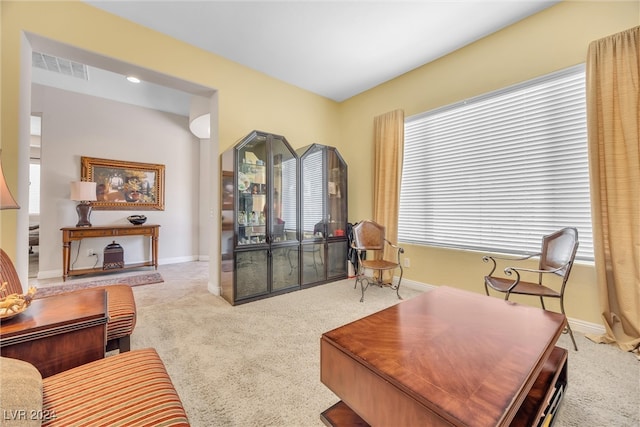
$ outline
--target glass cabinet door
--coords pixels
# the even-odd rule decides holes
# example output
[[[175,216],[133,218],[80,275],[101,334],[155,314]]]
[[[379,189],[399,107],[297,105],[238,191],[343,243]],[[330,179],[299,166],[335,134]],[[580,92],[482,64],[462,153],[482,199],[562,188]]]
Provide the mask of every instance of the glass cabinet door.
[[[237,181],[238,204],[237,219],[238,225],[237,246],[267,244],[266,216],[267,198],[267,138],[261,134],[254,137],[242,144],[238,150],[236,167],[238,172]]]
[[[301,173],[301,218],[302,238],[300,254],[301,281],[302,285],[318,284],[325,282],[330,278],[346,277],[346,252],[347,238],[346,234],[347,214],[347,180],[346,165],[335,148],[317,144],[299,149]]]
[[[327,163],[328,175],[327,190],[328,194],[327,203],[327,218],[329,225],[327,232],[329,237],[346,237],[347,213],[347,169],[346,164],[335,149],[331,149],[327,151]]]
[[[298,210],[298,184],[299,162],[298,156],[283,137],[258,131],[254,131],[221,155],[222,185],[222,225],[221,290],[222,296],[233,304],[250,301],[268,296],[273,293],[299,287]]]
[[[324,146],[314,144],[302,154],[300,162],[301,163],[302,203],[301,222],[302,228],[301,263],[302,276],[300,281],[305,285],[323,281],[325,277],[325,265],[324,260],[326,229],[326,198],[327,192],[325,187],[322,183],[326,181],[326,154]]]
[[[269,242],[271,243],[271,291],[275,292],[293,287],[299,286],[298,257],[298,198],[298,156],[280,136],[273,136],[271,143],[271,157],[270,161],[272,174],[270,178],[269,195],[270,204],[267,210]]]

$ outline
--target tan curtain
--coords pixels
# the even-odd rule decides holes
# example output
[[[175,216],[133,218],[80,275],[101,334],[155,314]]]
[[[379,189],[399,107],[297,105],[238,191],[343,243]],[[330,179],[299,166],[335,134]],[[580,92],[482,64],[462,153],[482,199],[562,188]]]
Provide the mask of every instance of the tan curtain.
[[[593,42],[589,45],[587,61],[587,114],[595,263],[606,334],[599,336],[588,335],[591,339],[598,342],[615,343],[622,349],[628,351],[637,350],[640,343],[640,143],[639,139],[640,119],[640,26]]]
[[[400,189],[402,171],[404,138],[404,110],[396,110],[374,118],[374,143],[375,147],[374,162],[374,178],[373,193],[374,211],[373,220],[386,228],[386,238],[393,243],[397,244]],[[394,254],[389,251],[384,254],[385,259],[393,259]]]

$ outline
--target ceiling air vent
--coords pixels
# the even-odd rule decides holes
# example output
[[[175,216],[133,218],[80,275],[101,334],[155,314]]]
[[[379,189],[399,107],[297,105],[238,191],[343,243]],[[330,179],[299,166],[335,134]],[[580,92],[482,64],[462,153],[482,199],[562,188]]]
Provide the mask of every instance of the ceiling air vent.
[[[88,76],[87,65],[71,61],[70,60],[33,51],[32,54],[32,66],[73,77],[79,78],[84,80],[88,80]]]

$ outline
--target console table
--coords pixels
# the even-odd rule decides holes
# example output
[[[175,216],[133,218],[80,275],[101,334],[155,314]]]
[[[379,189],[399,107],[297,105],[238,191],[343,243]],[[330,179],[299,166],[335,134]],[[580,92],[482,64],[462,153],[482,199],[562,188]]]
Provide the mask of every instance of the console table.
[[[26,361],[34,365],[40,372],[43,378],[104,357],[106,341],[106,326],[108,318],[107,305],[107,295],[105,289],[90,289],[56,296],[33,300],[31,304],[25,311],[10,319],[2,321],[0,332],[0,355]]]
[[[363,425],[410,426],[530,426],[547,425],[552,422],[567,383],[567,350],[554,346],[567,323],[564,315],[448,287],[441,287],[323,334],[321,340],[321,381],[342,400],[321,414],[321,419],[329,426]]]
[[[102,226],[80,227],[67,227],[61,228],[62,233],[63,253],[63,282],[69,276],[105,272],[102,268],[88,268],[71,270],[70,265],[70,256],[71,242],[89,238],[95,238],[125,236],[145,236],[150,238],[151,244],[151,260],[139,263],[128,264],[123,267],[123,269],[137,268],[151,266],[157,269],[158,265],[158,247],[159,229],[160,225],[148,224],[141,225],[124,225]],[[112,272],[115,270],[106,270]]]

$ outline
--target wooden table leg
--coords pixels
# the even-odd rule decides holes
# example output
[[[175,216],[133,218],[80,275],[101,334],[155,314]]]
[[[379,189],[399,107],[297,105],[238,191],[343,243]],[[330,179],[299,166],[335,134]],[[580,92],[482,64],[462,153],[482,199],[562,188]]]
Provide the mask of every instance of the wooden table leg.
[[[70,267],[70,250],[71,242],[69,241],[63,241],[63,281],[67,281],[66,280],[69,275]]]

